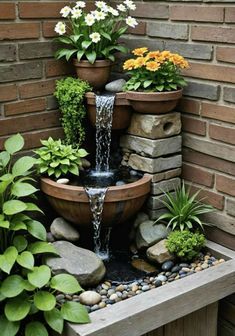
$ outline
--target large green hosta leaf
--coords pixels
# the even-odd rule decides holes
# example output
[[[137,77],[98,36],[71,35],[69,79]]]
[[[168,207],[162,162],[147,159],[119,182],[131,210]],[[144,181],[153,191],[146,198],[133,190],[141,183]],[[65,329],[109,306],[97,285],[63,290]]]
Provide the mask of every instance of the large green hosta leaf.
[[[9,298],[18,296],[24,289],[24,279],[19,275],[10,275],[12,276],[8,276],[2,283],[2,284],[0,288],[1,293],[6,297]]]
[[[37,308],[42,311],[50,311],[54,308],[56,304],[56,300],[54,296],[54,295],[49,292],[45,291],[38,291],[34,296],[34,303]]]
[[[26,203],[23,202],[18,200],[9,200],[3,204],[3,213],[7,215],[13,215],[21,212],[27,209],[27,207]]]
[[[41,322],[35,321],[36,322],[31,322],[26,325],[25,332],[25,336],[48,336],[48,333],[45,327]]]
[[[8,273],[9,274],[15,262],[18,255],[18,251],[17,250],[14,246],[9,246],[5,251],[3,255],[0,255],[0,269],[6,273]]]
[[[8,300],[5,306],[4,311],[4,312],[6,316],[9,321],[19,321],[24,319],[28,314],[30,310],[31,305],[24,296],[18,296],[18,297]]]
[[[18,322],[14,322],[8,321],[8,320],[4,315],[0,316],[0,324],[1,336],[16,336],[18,332],[20,327],[20,323]]]
[[[49,267],[45,265],[43,265],[41,266],[32,268],[34,269],[28,273],[28,281],[34,286],[40,288],[46,285],[49,281],[51,277],[51,271]]]
[[[79,284],[75,277],[71,275],[67,274],[60,274],[55,276],[51,279],[50,286],[51,288],[56,289],[64,293],[73,294],[82,291],[82,289]]]
[[[32,168],[36,162],[36,159],[32,157],[28,156],[24,156],[16,161],[12,168],[12,172],[14,176],[20,176],[24,174]]]
[[[6,150],[9,154],[13,154],[19,151],[23,148],[24,144],[24,140],[22,136],[19,134],[17,134],[12,136],[5,141],[4,146]]]
[[[66,320],[70,322],[77,323],[86,323],[90,322],[90,319],[87,310],[84,306],[77,302],[67,302],[62,305],[61,310],[62,317]]]
[[[44,317],[49,326],[54,330],[60,334],[62,333],[64,324],[64,320],[62,316],[61,317],[61,312],[56,308],[55,308],[50,311],[45,311],[44,313]]]

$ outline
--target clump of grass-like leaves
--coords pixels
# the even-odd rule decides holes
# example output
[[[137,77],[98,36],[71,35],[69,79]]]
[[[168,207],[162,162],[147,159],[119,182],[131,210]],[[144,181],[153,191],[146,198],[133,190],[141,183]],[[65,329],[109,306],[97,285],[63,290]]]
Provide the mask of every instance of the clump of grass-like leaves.
[[[173,230],[178,230],[182,231],[187,230],[196,230],[198,227],[202,229],[204,224],[200,218],[201,215],[213,211],[213,207],[209,205],[202,203],[203,199],[197,199],[197,197],[200,192],[200,190],[193,194],[190,193],[190,188],[186,189],[184,181],[181,186],[177,187],[174,192],[164,192],[165,196],[165,199],[161,201],[167,209],[165,213],[160,216],[155,222],[163,221],[167,222],[167,227]]]

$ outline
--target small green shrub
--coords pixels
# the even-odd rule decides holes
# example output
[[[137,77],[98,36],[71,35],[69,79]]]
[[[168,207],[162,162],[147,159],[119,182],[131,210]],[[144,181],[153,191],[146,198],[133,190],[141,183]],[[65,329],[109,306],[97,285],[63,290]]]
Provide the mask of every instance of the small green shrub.
[[[68,274],[63,274],[52,276],[50,268],[42,263],[42,257],[49,253],[57,254],[54,246],[46,241],[46,231],[43,224],[31,217],[30,212],[41,211],[34,202],[30,202],[29,198],[35,199],[36,188],[32,184],[33,179],[31,176],[36,160],[29,156],[20,157],[14,164],[12,159],[14,154],[22,149],[24,145],[24,140],[20,134],[8,138],[4,144],[5,150],[0,153],[0,303],[0,324],[1,336],[48,336],[51,329],[61,334],[65,320],[72,322],[83,323],[89,322],[89,317],[86,308],[77,302],[66,302],[62,304],[56,300],[56,291],[68,294],[78,293],[82,290],[76,279]]]
[[[196,198],[200,192],[200,190],[192,195],[190,197],[190,189],[186,190],[185,186],[184,181],[180,187],[176,188],[174,192],[164,192],[166,199],[161,201],[164,204],[168,211],[159,217],[155,222],[156,224],[160,221],[167,221],[167,227],[169,227],[173,230],[180,230],[182,231],[186,229],[193,230],[199,228],[203,229],[203,223],[200,218],[201,214],[207,213],[213,211],[213,207],[209,205],[201,203],[202,199],[198,200]]]
[[[166,247],[167,247],[169,251],[181,259],[185,260],[190,261],[196,257],[199,253],[204,245],[206,240],[204,235],[197,232],[194,233],[187,230],[183,230],[185,231],[172,231],[169,235],[166,242]]]
[[[75,149],[70,145],[66,145],[62,144],[61,140],[53,140],[51,137],[47,140],[41,140],[42,145],[44,146],[34,151],[39,157],[37,160],[38,170],[40,174],[46,174],[49,176],[53,176],[58,178],[62,175],[66,175],[68,172],[75,175],[79,175],[79,169],[82,165],[81,158],[86,156],[88,154],[85,149]]]
[[[58,101],[62,116],[61,120],[65,135],[65,143],[75,148],[81,145],[85,138],[85,132],[84,128],[83,123],[86,113],[84,102],[85,93],[92,89],[87,82],[77,79],[71,77],[67,77],[67,78],[56,81],[56,89],[54,94]]]

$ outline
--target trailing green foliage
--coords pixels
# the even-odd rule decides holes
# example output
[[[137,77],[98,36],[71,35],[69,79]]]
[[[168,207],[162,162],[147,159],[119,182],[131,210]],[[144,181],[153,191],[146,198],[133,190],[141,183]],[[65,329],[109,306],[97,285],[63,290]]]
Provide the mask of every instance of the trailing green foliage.
[[[197,232],[194,233],[187,230],[183,230],[185,231],[174,231],[170,233],[168,237],[166,242],[166,246],[169,251],[170,252],[174,254],[181,259],[185,260],[190,261],[196,257],[197,257],[199,253],[205,244],[206,240],[204,235]]]
[[[52,276],[50,268],[41,262],[42,256],[48,253],[57,254],[52,244],[46,242],[46,231],[43,225],[31,217],[31,211],[41,211],[35,204],[28,201],[29,197],[35,199],[35,194],[37,190],[31,183],[35,181],[31,176],[36,160],[28,156],[22,157],[13,164],[12,155],[22,149],[24,145],[24,139],[18,134],[9,138],[4,144],[5,150],[0,153],[0,302],[0,324],[1,336],[36,336],[40,335],[48,336],[51,329],[61,334],[63,329],[64,320],[80,323],[89,322],[89,317],[84,306],[74,302],[72,307],[56,302],[56,291],[73,294],[82,291],[81,287],[74,277],[67,274]]]
[[[66,145],[62,144],[61,140],[53,140],[51,137],[47,140],[41,140],[43,147],[40,148],[34,151],[39,157],[36,162],[38,166],[38,170],[40,174],[46,174],[49,176],[53,176],[58,178],[62,175],[65,175],[69,173],[76,175],[79,175],[79,169],[82,165],[81,157],[82,158],[88,154],[85,149],[76,149],[72,148],[72,145]]]
[[[85,132],[84,128],[83,123],[86,113],[84,102],[85,93],[92,89],[87,82],[77,79],[71,77],[67,77],[67,78],[56,81],[56,89],[54,94],[58,101],[62,116],[61,120],[65,135],[65,143],[74,147],[74,148],[79,147],[84,140],[85,136]]]
[[[192,195],[190,195],[190,189],[186,190],[185,186],[183,181],[182,186],[176,188],[174,192],[164,192],[166,199],[161,201],[164,204],[168,211],[159,217],[155,222],[156,224],[160,221],[167,221],[167,227],[169,227],[173,230],[180,230],[182,231],[187,229],[192,230],[199,228],[203,229],[203,223],[199,217],[203,214],[213,211],[213,207],[202,203],[202,199],[198,200],[196,199],[200,191],[200,190]]]

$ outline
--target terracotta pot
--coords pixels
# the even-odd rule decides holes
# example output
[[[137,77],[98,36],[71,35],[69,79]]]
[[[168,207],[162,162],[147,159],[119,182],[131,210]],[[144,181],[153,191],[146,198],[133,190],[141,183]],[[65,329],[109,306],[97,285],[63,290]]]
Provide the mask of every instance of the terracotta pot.
[[[130,124],[131,118],[132,108],[130,105],[129,101],[126,100],[126,94],[124,93],[117,93],[116,95],[113,113],[113,118],[112,129],[114,130],[118,130],[127,128]],[[94,128],[96,125],[96,108],[95,95],[93,92],[89,92],[84,96],[86,97],[87,111],[88,116],[91,123]]]
[[[107,226],[113,226],[125,221],[139,211],[146,199],[150,189],[151,176],[146,174],[141,178],[135,182],[120,186],[113,186],[108,188],[105,199],[102,220],[102,225]],[[91,228],[92,222],[92,216],[88,197],[83,187],[59,184],[48,178],[41,178],[41,189],[47,196],[50,203],[59,215],[78,226],[82,228]]]
[[[98,60],[93,64],[89,63],[87,60],[83,60],[79,62],[75,59],[73,61],[77,75],[80,79],[85,80],[96,90],[102,89],[108,81],[110,75],[112,63],[110,60]]]
[[[149,114],[160,114],[169,112],[173,110],[176,106],[179,100],[182,96],[182,89],[178,90],[169,92],[153,92],[153,93],[129,91],[126,93],[126,97],[135,111],[137,112]]]

